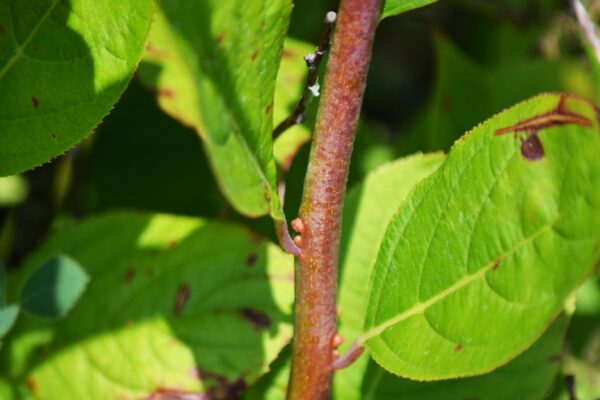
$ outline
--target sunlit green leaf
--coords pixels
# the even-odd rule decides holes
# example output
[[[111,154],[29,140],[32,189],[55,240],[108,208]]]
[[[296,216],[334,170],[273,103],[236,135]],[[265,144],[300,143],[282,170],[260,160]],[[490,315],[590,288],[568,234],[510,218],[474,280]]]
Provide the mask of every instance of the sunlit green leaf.
[[[455,380],[449,380],[434,382],[418,382],[400,378],[387,372],[375,363],[371,362],[362,387],[361,400],[445,400],[468,399],[503,400],[509,399],[530,400],[540,400],[548,392],[559,369],[564,335],[567,319],[561,316],[532,347],[506,365],[488,374],[480,376]]]
[[[281,59],[284,39],[292,6],[289,0],[261,0],[257,1],[235,0],[196,0],[188,1],[164,0],[161,4],[140,71],[140,76],[145,83],[157,91],[160,105],[165,111],[185,124],[194,128],[204,141],[206,151],[224,195],[238,211],[249,216],[260,216],[270,213],[277,219],[282,218],[276,187],[276,167],[273,155],[273,100],[277,73]]]
[[[417,182],[428,176],[441,165],[444,158],[442,153],[427,155],[415,155],[383,166],[369,174],[363,183],[352,190],[345,200],[341,249],[341,276],[339,295],[339,307],[340,333],[347,341],[339,350],[343,353],[361,332],[365,315],[368,285],[369,278],[386,228],[402,201]],[[334,392],[337,398],[351,400],[361,398],[361,389],[369,361],[368,357],[362,357],[349,368],[337,372],[335,376]]]
[[[46,324],[31,318],[21,318],[0,356],[0,368],[16,387],[34,381],[37,395],[47,399],[69,399],[146,398],[160,388],[176,393],[202,393],[208,397],[227,392],[233,399],[238,392],[267,371],[270,363],[291,338],[290,314],[293,297],[293,260],[276,246],[265,242],[247,230],[231,225],[191,218],[135,213],[119,213],[95,218],[77,224],[53,236],[23,267],[27,271],[56,251],[69,254],[83,265],[91,278],[87,291],[67,317],[54,324]],[[20,276],[12,279],[11,286],[24,278]],[[44,359],[36,357],[41,351]]]
[[[399,14],[418,8],[431,4],[438,0],[384,0],[383,5],[382,15],[381,17],[382,19],[387,17]]]
[[[549,94],[524,102],[482,124],[456,143],[442,167],[416,187],[389,225],[372,276],[364,333],[360,336],[378,363],[398,375],[423,380],[429,380],[482,374],[502,365],[529,347],[541,334],[562,308],[564,300],[590,273],[600,257],[600,164],[596,162],[600,149],[596,107],[579,98]]]
[[[155,7],[153,0],[128,0],[109,2],[86,0],[49,0],[29,1],[1,0],[0,5],[0,176],[8,175],[34,167],[64,152],[90,132],[108,112],[124,90],[140,59]]]
[[[20,304],[23,310],[39,317],[52,319],[64,317],[72,308],[85,290],[89,279],[82,267],[72,258],[62,254],[53,257],[35,270],[27,280],[22,290]]]
[[[28,191],[27,181],[23,177],[15,174],[14,176],[0,177],[0,206],[4,207],[18,205],[26,198]]]

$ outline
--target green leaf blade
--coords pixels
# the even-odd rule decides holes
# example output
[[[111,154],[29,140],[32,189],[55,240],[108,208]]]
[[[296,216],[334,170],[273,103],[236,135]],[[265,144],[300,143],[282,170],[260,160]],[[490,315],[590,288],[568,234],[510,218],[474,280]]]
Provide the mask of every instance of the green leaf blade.
[[[253,233],[237,226],[198,219],[157,214],[115,213],[83,221],[53,236],[23,268],[27,270],[50,254],[64,252],[76,257],[85,267],[91,278],[87,291],[73,311],[58,323],[43,325],[31,318],[22,318],[5,351],[0,353],[0,364],[15,385],[31,380],[36,382],[37,391],[48,399],[78,398],[105,399],[119,395],[130,398],[145,398],[162,389],[179,393],[211,396],[220,393],[235,393],[262,375],[291,337],[290,317],[293,298],[293,259],[277,247],[262,240]],[[44,350],[47,357],[40,363],[27,351],[35,334],[41,336],[35,346]],[[58,372],[66,381],[55,379]]]
[[[429,5],[436,2],[438,0],[385,0],[383,4],[383,8],[382,12],[381,19],[396,15]]]
[[[292,4],[287,0],[249,2],[240,0],[208,1],[195,0],[190,2],[163,1],[140,72],[141,79],[149,86],[156,89],[161,107],[169,114],[197,131],[204,142],[205,148],[221,189],[226,197],[239,212],[254,217],[270,213],[278,220],[281,216],[276,187],[276,167],[273,155],[273,100],[275,85]]]
[[[50,259],[33,272],[23,287],[20,304],[23,310],[40,318],[55,319],[64,317],[83,294],[88,283],[89,278],[83,268],[72,258],[61,254]]]
[[[123,92],[139,61],[150,25],[155,6],[152,0],[101,3],[88,0],[67,1],[61,0],[46,0],[32,3],[3,0],[0,4],[0,152],[0,176],[10,175],[39,165],[64,152],[88,134],[104,117]]]
[[[8,305],[8,306],[0,308],[0,339],[6,335],[11,329],[14,325],[18,317],[20,309],[18,305]]]
[[[381,248],[372,279],[367,316],[363,338],[378,363],[399,375],[421,380],[431,380],[480,374],[502,365],[528,347],[544,330],[558,313],[566,296],[576,288],[590,272],[599,257],[599,208],[600,169],[595,161],[600,144],[595,108],[584,100],[556,95],[542,95],[494,117],[456,143],[443,166],[433,175],[418,186],[390,224]],[[537,133],[544,153],[542,158],[533,160],[512,132],[499,135],[501,129],[520,123],[547,122],[543,115],[554,115],[564,98],[564,109],[586,120],[589,127],[574,123],[559,126],[545,125]]]
[[[343,218],[341,276],[339,295],[340,323],[340,334],[348,341],[339,350],[343,353],[350,346],[350,342],[361,334],[367,303],[368,282],[386,228],[399,206],[417,182],[425,178],[439,167],[444,159],[444,154],[419,154],[401,159],[383,166],[370,173],[362,184],[350,191],[345,201]],[[361,357],[349,368],[337,372],[335,378],[334,392],[337,398],[360,400],[361,396],[361,389],[369,361],[367,357]]]

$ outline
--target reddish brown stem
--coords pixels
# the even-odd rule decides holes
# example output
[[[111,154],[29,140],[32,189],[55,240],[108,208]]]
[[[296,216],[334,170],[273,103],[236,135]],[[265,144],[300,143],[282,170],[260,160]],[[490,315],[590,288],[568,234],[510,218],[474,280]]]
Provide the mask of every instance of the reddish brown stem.
[[[360,111],[371,54],[372,43],[380,12],[380,0],[341,0],[338,19],[324,81],[324,89],[318,113],[300,213],[303,229],[299,243],[302,253],[296,264],[295,332],[293,346],[292,366],[287,399],[292,400],[320,400],[329,398],[333,369],[333,339],[336,334],[336,291],[338,254],[342,207],[356,127]]]

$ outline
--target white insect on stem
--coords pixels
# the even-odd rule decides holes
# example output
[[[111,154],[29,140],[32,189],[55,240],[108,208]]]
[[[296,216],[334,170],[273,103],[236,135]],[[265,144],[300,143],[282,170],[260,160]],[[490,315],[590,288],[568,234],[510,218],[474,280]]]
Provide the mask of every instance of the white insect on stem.
[[[333,11],[328,11],[325,18],[325,23],[330,24],[334,24],[337,20],[337,13]]]
[[[320,95],[320,91],[319,93],[320,86],[318,82],[317,82],[313,85],[308,87],[308,88],[311,92],[314,97],[319,97]]]
[[[600,64],[600,42],[595,25],[587,11],[583,5],[580,0],[571,0],[573,8],[586,40],[592,48],[597,60]]]

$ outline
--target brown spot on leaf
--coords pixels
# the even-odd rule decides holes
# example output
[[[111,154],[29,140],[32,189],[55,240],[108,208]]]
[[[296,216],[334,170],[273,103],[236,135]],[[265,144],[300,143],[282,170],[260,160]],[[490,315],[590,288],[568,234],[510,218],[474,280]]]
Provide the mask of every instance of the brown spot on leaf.
[[[26,386],[30,393],[37,397],[38,392],[37,391],[37,384],[33,377],[28,377],[26,381]]]
[[[188,285],[182,284],[178,289],[175,300],[173,311],[176,317],[180,315],[183,308],[189,297],[190,293],[190,289]]]
[[[515,124],[495,131],[494,135],[497,136],[513,132],[516,138],[520,132],[525,134],[521,138],[521,153],[524,158],[531,161],[537,161],[544,157],[544,151],[543,146],[538,136],[538,131],[548,128],[558,126],[564,126],[572,124],[590,128],[592,127],[592,122],[586,117],[568,110],[565,103],[566,99],[572,97],[568,95],[562,95],[558,105],[554,110],[526,119]]]
[[[157,96],[159,97],[170,98],[174,98],[175,96],[174,92],[170,89],[162,89],[157,91]]]
[[[497,259],[499,260],[496,260],[492,266],[492,270],[493,272],[497,271],[501,264],[502,260],[501,259]]]
[[[251,56],[251,61],[255,61],[259,53],[259,49],[258,48],[254,50]]]
[[[32,105],[36,110],[39,106],[39,101],[37,97],[36,96],[32,96],[31,99]]]
[[[464,346],[461,344],[457,344],[454,349],[455,352],[459,352],[463,350]]]
[[[261,330],[269,329],[271,325],[271,320],[269,316],[265,313],[260,311],[249,308],[241,308],[240,311],[241,316],[253,325],[254,329]]]
[[[295,57],[295,53],[287,49],[284,49],[282,55],[283,58],[291,58]]]
[[[215,42],[217,45],[221,45],[223,43],[227,36],[227,32],[223,31],[216,37]]]
[[[133,267],[129,267],[125,272],[123,276],[123,281],[126,283],[130,283],[135,278],[136,272],[134,268]]]
[[[559,354],[557,355],[553,355],[548,358],[548,363],[552,364],[556,364],[556,363],[560,362],[561,358],[561,355]]]
[[[543,146],[536,132],[532,132],[527,139],[522,142],[521,149],[521,153],[524,158],[530,161],[538,161],[544,157],[544,151]]]
[[[251,253],[246,259],[246,266],[251,267],[253,267],[256,263],[258,257],[256,253]]]
[[[264,112],[265,112],[266,116],[267,115],[272,112],[273,106],[273,101],[271,101],[266,107]]]

